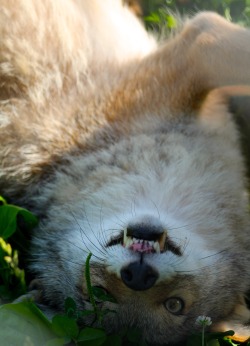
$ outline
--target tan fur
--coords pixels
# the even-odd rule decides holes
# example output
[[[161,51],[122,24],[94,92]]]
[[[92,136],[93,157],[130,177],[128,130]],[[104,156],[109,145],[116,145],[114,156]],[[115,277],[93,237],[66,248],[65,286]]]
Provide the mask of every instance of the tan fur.
[[[233,95],[250,95],[249,87],[236,85],[250,85],[250,32],[212,13],[201,13],[185,23],[181,32],[165,43],[158,46],[154,39],[146,33],[141,24],[118,0],[19,0],[0,0],[0,163],[0,192],[12,202],[29,208],[42,219],[33,237],[33,271],[41,283],[41,303],[47,312],[55,306],[60,310],[66,297],[72,295],[80,307],[86,306],[86,290],[82,270],[87,254],[93,251],[92,270],[93,285],[102,286],[117,298],[118,305],[103,304],[117,310],[118,315],[110,314],[103,320],[108,331],[121,328],[125,325],[139,327],[146,341],[159,344],[183,340],[195,328],[195,318],[208,313],[214,322],[214,329],[225,321],[242,330],[240,324],[250,320],[243,298],[250,286],[249,225],[246,166],[240,147],[240,135],[229,106]],[[181,256],[164,250],[161,254],[152,253],[143,255],[144,261],[157,270],[159,276],[152,288],[140,291],[133,290],[125,285],[121,278],[121,269],[139,259],[139,254],[118,244],[109,246],[109,242],[126,230],[131,222],[165,229],[170,240],[177,243]],[[166,311],[165,303],[171,296],[185,300],[185,309],[177,316]],[[242,116],[249,120],[249,112],[247,108]],[[249,335],[249,327],[245,327],[244,334]]]

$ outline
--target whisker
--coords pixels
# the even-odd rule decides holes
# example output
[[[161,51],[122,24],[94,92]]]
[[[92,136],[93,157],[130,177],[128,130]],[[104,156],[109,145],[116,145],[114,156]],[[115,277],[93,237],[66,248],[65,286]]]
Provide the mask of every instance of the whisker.
[[[105,230],[103,228],[103,202],[100,209],[100,231],[98,233],[100,238],[100,242],[99,242],[101,246],[105,251],[106,252],[107,252],[106,250],[106,246],[108,242],[108,239],[107,239]]]
[[[160,212],[158,208],[156,203],[154,202],[152,198],[150,198],[150,200],[154,206],[158,215],[159,220],[161,220],[161,217]]]
[[[71,259],[70,259],[67,257],[61,256],[60,254],[60,258],[63,260],[62,263],[63,265],[66,261],[66,263],[68,262],[78,267],[83,267],[84,265],[84,263],[80,263],[76,262]]]
[[[86,250],[82,248],[74,243],[68,240],[67,241],[68,243],[72,245],[76,248],[85,253],[89,253],[90,251],[88,249]],[[84,245],[86,245],[85,242]]]
[[[225,250],[222,250],[216,253],[203,257],[199,258],[201,260],[206,259],[211,257],[216,256],[222,253],[227,251],[227,249],[223,249]]]
[[[175,270],[175,273],[191,273],[200,272],[200,271],[205,269],[207,268],[211,268],[211,265],[204,265],[206,266],[202,266],[198,268],[191,270]],[[208,276],[208,273],[207,274]]]
[[[78,221],[74,214],[71,211],[71,214],[75,220],[75,221],[79,228],[80,232],[82,232],[82,233],[88,240],[97,251],[104,256],[107,254],[101,250],[101,249],[96,246],[96,245],[90,238],[81,226]],[[99,244],[99,241],[95,235],[95,233],[93,231],[89,221],[87,217],[85,217],[85,219],[88,223],[89,226],[92,231],[92,233],[98,241]],[[83,238],[82,239],[83,241],[85,245],[86,245],[86,244]]]
[[[133,201],[131,203],[131,213],[132,217],[135,217],[136,216],[135,207],[135,198],[133,198]]]
[[[83,235],[81,227],[78,222],[72,210],[69,208],[69,211],[72,216],[75,220],[80,230],[80,233],[83,243],[87,248],[88,249],[88,247],[87,247],[84,238],[83,240]]]
[[[197,225],[197,223],[188,223],[190,224],[185,224],[181,226],[175,227],[171,227],[167,228],[171,231],[174,230],[176,230],[184,228],[191,227],[195,225]]]
[[[125,228],[126,224],[126,223],[121,220],[116,214],[115,217],[115,218],[120,222],[116,224],[123,229]]]

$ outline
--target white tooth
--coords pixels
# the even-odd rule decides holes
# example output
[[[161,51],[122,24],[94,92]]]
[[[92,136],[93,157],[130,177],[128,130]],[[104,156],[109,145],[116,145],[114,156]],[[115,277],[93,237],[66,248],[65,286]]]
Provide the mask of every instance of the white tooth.
[[[139,243],[143,243],[143,239],[139,239]]]
[[[130,247],[133,242],[131,237],[129,236],[127,236],[127,230],[124,230],[123,239],[123,243],[124,247],[128,248],[129,247]]]
[[[124,246],[126,246],[127,240],[128,239],[127,234],[127,229],[124,230],[123,238],[123,242]]]
[[[154,242],[155,241],[148,241],[149,246],[153,246]]]
[[[131,237],[127,237],[127,241],[125,245],[126,248],[129,248],[133,243],[133,239],[132,241]]]
[[[123,245],[125,246],[128,240],[127,236],[124,236],[123,239]]]
[[[160,249],[164,250],[165,243],[167,236],[167,231],[165,231],[162,235],[159,240]]]
[[[155,249],[156,253],[160,253],[160,246],[158,242],[154,242],[153,247]]]

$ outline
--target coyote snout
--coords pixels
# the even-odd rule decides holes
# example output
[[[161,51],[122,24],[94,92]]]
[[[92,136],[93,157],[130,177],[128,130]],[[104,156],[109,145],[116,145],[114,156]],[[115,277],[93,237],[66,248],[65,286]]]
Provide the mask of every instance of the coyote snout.
[[[134,262],[129,263],[122,267],[120,273],[123,283],[128,287],[136,291],[147,290],[155,284],[159,276],[158,272],[151,261],[146,262],[147,254],[159,254],[167,251],[171,251],[176,255],[181,256],[181,251],[178,245],[174,244],[168,236],[166,228],[162,224],[157,218],[146,216],[135,222],[130,222],[127,227],[119,237],[109,242],[108,246],[119,242],[124,247],[130,251],[137,253],[137,258]]]

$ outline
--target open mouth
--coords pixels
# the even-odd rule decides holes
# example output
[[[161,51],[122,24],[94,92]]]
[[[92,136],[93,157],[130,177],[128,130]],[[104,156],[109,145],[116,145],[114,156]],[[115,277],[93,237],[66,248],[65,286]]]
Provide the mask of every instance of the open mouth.
[[[129,229],[124,230],[123,239],[123,245],[124,247],[136,252],[147,253],[160,253],[164,251],[164,247],[167,236],[167,233],[165,232],[157,236],[155,236],[155,239],[149,240],[150,239],[141,238],[137,238],[135,237],[131,234]]]
[[[122,233],[108,242],[107,247],[113,246],[119,244],[128,249],[134,252],[149,254],[155,253],[158,254],[163,253],[169,251],[181,257],[182,253],[180,247],[170,240],[167,234],[167,231],[164,231],[159,234],[156,234],[147,236],[147,234],[143,235],[144,236],[140,235],[140,238],[134,236],[133,231],[132,233],[128,227],[126,230],[122,231]]]

